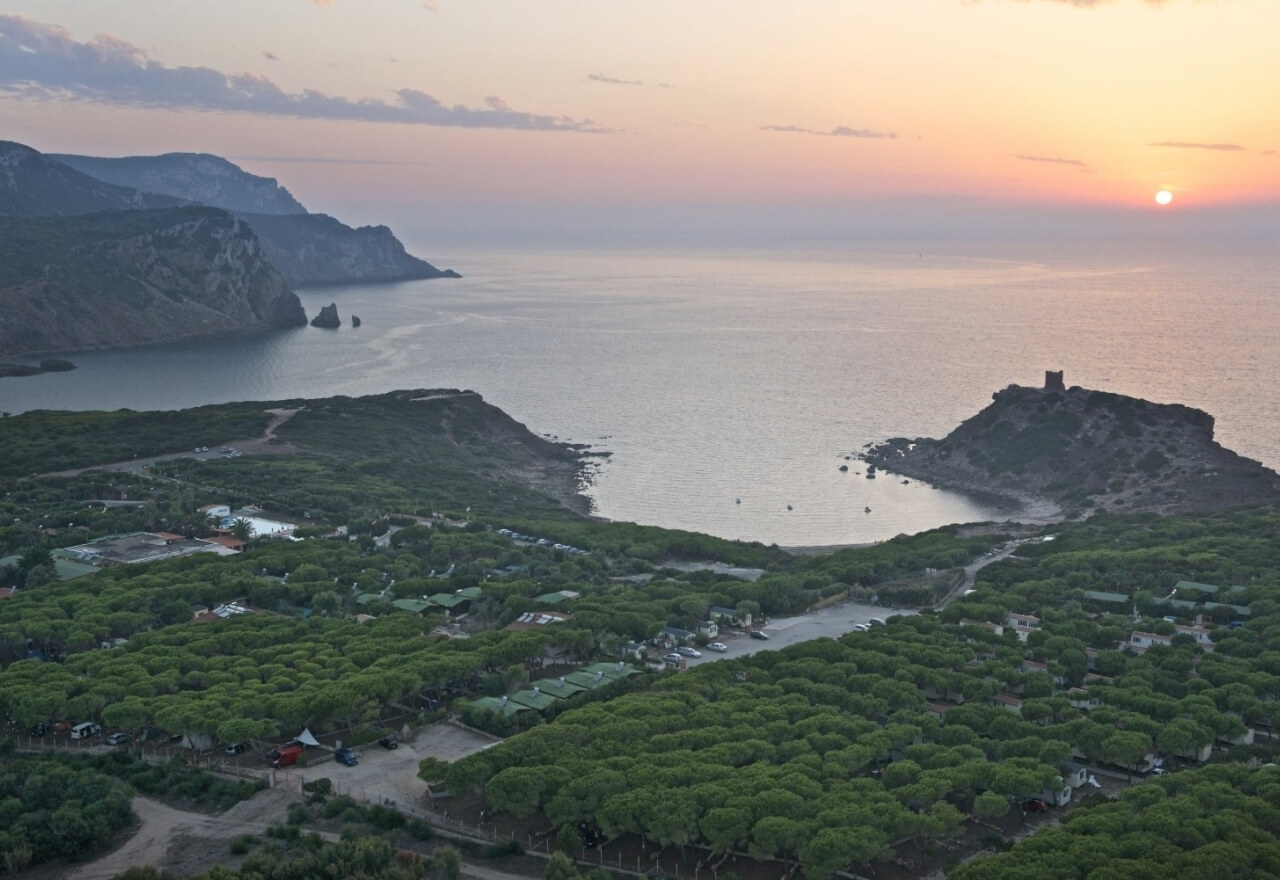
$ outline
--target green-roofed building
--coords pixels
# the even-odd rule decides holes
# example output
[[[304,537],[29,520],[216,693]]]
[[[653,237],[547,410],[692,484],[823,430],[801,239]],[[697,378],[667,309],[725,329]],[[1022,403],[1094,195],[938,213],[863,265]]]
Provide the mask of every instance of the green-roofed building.
[[[415,614],[422,614],[435,607],[432,602],[426,600],[416,599],[398,599],[391,602],[395,608]]]
[[[558,702],[558,698],[548,693],[543,692],[536,686],[528,690],[523,690],[510,695],[509,702],[523,705],[540,712],[550,707]]]
[[[427,597],[427,601],[436,606],[441,607],[450,613],[459,613],[468,609],[471,601],[469,598],[455,594],[449,593],[438,593]]]
[[[378,593],[370,592],[361,592],[355,596],[355,602],[359,605],[366,605],[379,600],[381,598]]]
[[[455,595],[471,601],[480,599],[483,595],[483,590],[479,587],[474,586],[455,591]]]
[[[511,701],[509,698],[482,697],[471,702],[472,707],[484,711],[493,712],[508,717],[524,712],[534,711],[529,706]]]
[[[1226,608],[1230,609],[1237,615],[1241,617],[1250,617],[1252,613],[1251,609],[1247,606],[1243,606],[1225,603],[1209,602],[1203,604],[1204,609],[1209,610],[1216,608]]]
[[[564,676],[567,682],[589,691],[593,691],[608,686],[613,683],[614,679],[604,677],[603,673],[591,674],[580,669]]]
[[[1084,598],[1094,601],[1106,604],[1128,604],[1132,601],[1129,596],[1124,594],[1109,592],[1088,590],[1084,592]]]
[[[542,693],[551,695],[560,699],[567,699],[578,693],[582,693],[586,688],[569,682],[565,676],[558,679],[543,679],[533,682],[531,686],[539,688]]]
[[[18,568],[21,564],[23,558],[21,554],[13,554],[1,557],[0,558],[0,569],[7,568]]]
[[[1216,594],[1220,589],[1218,586],[1185,580],[1180,580],[1175,584],[1174,591],[1179,592],[1186,590],[1194,590],[1208,594]]]
[[[624,679],[633,675],[638,674],[638,670],[621,661],[616,663],[607,663],[603,662],[592,664],[586,667],[581,671],[591,674],[600,673],[608,680],[615,680]]]

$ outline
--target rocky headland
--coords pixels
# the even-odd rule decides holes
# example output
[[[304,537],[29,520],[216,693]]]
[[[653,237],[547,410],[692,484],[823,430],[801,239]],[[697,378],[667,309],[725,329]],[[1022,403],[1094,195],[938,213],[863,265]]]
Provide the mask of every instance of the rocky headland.
[[[258,240],[246,224],[224,211],[200,207],[175,208],[43,217],[0,217],[0,358],[32,353],[124,347],[222,334],[254,333],[306,325],[301,301],[267,259]]]
[[[964,422],[944,438],[895,438],[867,449],[861,457],[876,467],[945,488],[1006,499],[1044,515],[1054,507],[1060,515],[1075,516],[1105,511],[1171,513],[1273,503],[1280,499],[1280,474],[1222,447],[1213,438],[1215,421],[1208,413],[1182,405],[1157,403],[1113,393],[1061,385],[1061,374],[1051,374],[1044,389],[1013,385],[993,394],[993,403]]]

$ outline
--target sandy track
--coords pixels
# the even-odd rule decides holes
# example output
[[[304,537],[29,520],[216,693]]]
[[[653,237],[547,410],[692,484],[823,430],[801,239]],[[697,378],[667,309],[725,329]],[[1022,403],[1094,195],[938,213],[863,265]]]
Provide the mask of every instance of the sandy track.
[[[288,409],[269,409],[264,411],[273,415],[260,437],[230,442],[226,445],[247,454],[295,454],[299,449],[291,444],[275,442],[276,430],[296,414],[301,408]],[[117,462],[96,464],[88,467],[50,472],[40,476],[72,476],[95,469],[119,470],[140,473],[157,462],[182,458],[194,458],[198,460],[221,458],[222,454],[218,451],[199,453],[184,451]]]
[[[145,797],[135,797],[132,803],[133,809],[139,820],[139,828],[123,846],[97,860],[82,866],[67,876],[70,880],[106,880],[134,865],[161,867],[176,836],[188,835],[228,842],[242,835],[262,835],[268,826],[283,822],[286,805],[295,798],[286,792],[267,790],[240,804],[222,816],[213,816],[180,810]],[[330,841],[338,841],[338,834],[322,833],[322,837]]]

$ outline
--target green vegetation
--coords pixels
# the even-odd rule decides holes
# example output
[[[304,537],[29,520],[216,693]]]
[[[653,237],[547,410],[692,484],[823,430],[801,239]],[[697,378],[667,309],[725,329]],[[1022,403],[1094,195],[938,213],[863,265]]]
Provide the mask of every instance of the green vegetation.
[[[165,412],[138,412],[130,410],[92,412],[32,411],[0,420],[0,437],[6,453],[0,463],[0,478],[13,479],[38,473],[89,467],[101,464],[170,453],[189,452],[194,448],[260,436],[270,419],[264,404],[228,404]]]
[[[1125,792],[1120,798],[1083,805],[1064,815],[1061,827],[1044,829],[1003,854],[981,858],[948,873],[949,880],[1019,880],[1030,877],[1050,877],[1068,880],[1158,880],[1169,877],[1192,877],[1204,880],[1280,877],[1280,841],[1274,834],[1280,822],[1280,771],[1273,767],[1251,771],[1240,765],[1205,768],[1150,781]]]
[[[10,749],[0,749],[0,873],[16,873],[29,867],[55,860],[80,860],[108,848],[118,834],[131,825],[130,790],[116,779],[83,762],[72,762],[44,756],[19,756]]]
[[[815,880],[949,842],[973,822],[1016,822],[1018,803],[1054,788],[1073,757],[1141,775],[1157,756],[1170,765],[1223,764],[1138,787],[1113,804],[1072,810],[1061,829],[1036,835],[991,863],[1007,877],[1041,852],[1075,852],[1081,834],[1122,855],[1156,832],[1143,824],[1158,806],[1196,833],[1158,855],[1167,875],[1228,846],[1222,864],[1269,875],[1272,856],[1247,827],[1217,820],[1247,807],[1264,833],[1274,829],[1274,770],[1244,771],[1243,761],[1273,761],[1276,747],[1249,733],[1280,721],[1280,514],[1264,509],[1166,517],[1102,515],[1053,527],[1053,540],[1023,539],[1011,558],[984,568],[973,591],[932,612],[961,567],[1012,538],[949,528],[813,558],[676,531],[586,520],[548,495],[542,465],[572,473],[576,452],[537,439],[466,392],[403,392],[371,398],[310,401],[279,433],[295,454],[168,463],[164,479],[94,471],[70,478],[12,478],[0,503],[0,548],[14,559],[0,575],[20,590],[0,603],[0,715],[22,726],[69,717],[123,729],[206,735],[223,743],[341,730],[350,743],[374,738],[389,711],[455,712],[490,729],[525,731],[457,763],[424,762],[421,777],[552,834],[559,850],[572,853],[578,823],[595,824],[610,839],[636,833],[654,844],[787,860]],[[476,717],[474,698],[528,688],[553,648],[565,666],[632,658],[666,626],[693,630],[715,605],[758,619],[796,614],[847,597],[918,604],[926,610],[872,629],[670,673],[654,670],[507,719]],[[248,501],[311,521],[297,542],[251,541],[245,553],[119,566],[64,583],[52,582],[50,549],[133,527],[202,534],[201,504]],[[313,818],[363,826],[401,840],[426,838],[426,828],[384,807],[362,808],[317,786],[262,848],[238,841],[246,876],[283,876],[290,858],[310,870],[365,857],[369,876],[450,875],[449,865],[382,860],[382,850],[325,848],[298,829]],[[113,757],[83,770],[115,775],[139,791],[202,796],[220,806],[247,793],[241,786],[218,787],[184,767],[117,766]],[[137,413],[99,415],[139,440],[239,424],[260,432],[266,404],[174,413],[164,430]],[[538,630],[503,629],[551,598],[570,619]],[[36,414],[11,435],[34,449],[51,439],[55,414]],[[675,565],[716,560],[761,569],[755,582]],[[197,625],[192,612],[238,599],[258,612]],[[115,494],[139,504],[106,509],[92,503]],[[1200,816],[1182,804],[1196,798],[1220,806]],[[1034,617],[1020,639],[1010,614]]]

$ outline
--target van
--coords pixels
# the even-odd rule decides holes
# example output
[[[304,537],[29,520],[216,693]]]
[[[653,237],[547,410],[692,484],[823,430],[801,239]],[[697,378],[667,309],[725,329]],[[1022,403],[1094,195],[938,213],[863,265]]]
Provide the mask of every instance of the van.
[[[76,740],[87,738],[95,735],[101,733],[101,727],[97,724],[93,722],[83,722],[73,726],[70,731],[70,738]]]
[[[279,768],[293,765],[297,763],[299,757],[303,752],[303,747],[301,744],[293,743],[273,750],[267,757],[270,764],[274,767]]]

